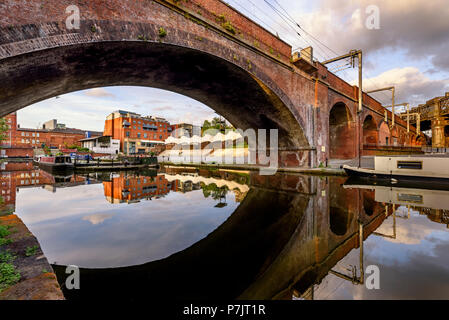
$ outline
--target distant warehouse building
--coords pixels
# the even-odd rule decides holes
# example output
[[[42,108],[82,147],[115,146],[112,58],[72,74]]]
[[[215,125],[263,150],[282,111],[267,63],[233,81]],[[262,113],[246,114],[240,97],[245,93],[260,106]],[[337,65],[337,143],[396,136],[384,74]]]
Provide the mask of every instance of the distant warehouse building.
[[[97,132],[81,130],[80,129],[68,128],[64,125],[57,123],[57,120],[52,120],[45,123],[42,128],[21,128],[17,123],[17,113],[13,113],[5,117],[6,122],[9,126],[9,130],[6,133],[6,138],[3,142],[3,145],[18,148],[41,148],[45,146],[52,148],[60,149],[75,145],[77,146],[81,146],[79,140],[85,138],[87,133],[93,136],[101,136],[103,132]]]

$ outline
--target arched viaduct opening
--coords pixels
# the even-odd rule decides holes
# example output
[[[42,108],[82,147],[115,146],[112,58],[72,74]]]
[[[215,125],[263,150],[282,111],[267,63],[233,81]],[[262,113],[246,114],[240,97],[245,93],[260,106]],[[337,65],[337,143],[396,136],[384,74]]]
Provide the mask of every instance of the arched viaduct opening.
[[[355,142],[355,127],[353,118],[348,107],[343,103],[337,103],[331,109],[329,117],[329,137],[330,159],[352,159],[356,157]]]
[[[387,123],[383,121],[380,126],[379,129],[379,146],[387,146],[391,145],[391,133],[389,127]]]
[[[298,119],[292,113],[283,100],[259,79],[237,65],[221,58],[199,50],[169,44],[143,41],[108,41],[102,42],[77,44],[57,47],[33,52],[3,59],[0,71],[0,115],[5,115],[40,101],[70,92],[93,88],[111,86],[141,86],[158,88],[182,94],[201,102],[223,115],[235,128],[248,129],[279,129],[279,148],[293,149],[307,147],[308,143]]]
[[[369,146],[373,146],[373,147],[377,146],[378,140],[378,134],[377,125],[374,119],[371,115],[368,115],[365,119],[363,125],[363,144]]]
[[[446,125],[444,129],[444,135],[446,140],[448,140],[449,138],[449,125]]]
[[[394,146],[398,146],[399,142],[399,136],[397,127],[396,127],[391,130],[391,144]]]

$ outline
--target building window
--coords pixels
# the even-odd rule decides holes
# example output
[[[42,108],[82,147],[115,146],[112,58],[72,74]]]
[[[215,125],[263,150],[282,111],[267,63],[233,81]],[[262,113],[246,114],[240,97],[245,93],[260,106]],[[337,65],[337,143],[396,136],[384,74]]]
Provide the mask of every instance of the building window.
[[[130,132],[128,132],[130,131],[126,132],[126,137],[130,137]]]
[[[137,137],[140,138],[141,138],[141,133],[137,133]]]
[[[163,139],[163,136],[162,135],[158,136],[161,138],[159,139]]]
[[[41,134],[37,133],[37,137],[41,136],[39,135]]]
[[[144,133],[144,138],[147,138],[147,133]]]
[[[21,139],[21,143],[25,143],[24,139]]]
[[[25,133],[23,132],[20,134],[23,136],[25,136]]]
[[[32,140],[32,144],[35,144],[35,140]]]
[[[35,137],[35,133],[32,133],[32,136]]]

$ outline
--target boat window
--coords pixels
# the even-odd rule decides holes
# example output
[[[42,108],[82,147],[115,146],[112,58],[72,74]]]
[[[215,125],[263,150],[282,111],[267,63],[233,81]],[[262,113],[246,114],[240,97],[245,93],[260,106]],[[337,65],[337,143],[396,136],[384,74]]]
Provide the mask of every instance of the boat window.
[[[398,196],[398,201],[412,203],[418,204],[422,204],[423,202],[423,197],[422,195],[406,194],[399,193]]]
[[[398,169],[409,169],[422,170],[423,168],[423,166],[422,162],[418,161],[398,161],[397,164]]]

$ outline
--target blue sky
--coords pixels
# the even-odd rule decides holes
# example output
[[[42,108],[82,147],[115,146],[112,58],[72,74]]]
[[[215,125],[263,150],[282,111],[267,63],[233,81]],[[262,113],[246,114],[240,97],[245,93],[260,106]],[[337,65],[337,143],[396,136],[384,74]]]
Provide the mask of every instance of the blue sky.
[[[320,61],[348,52],[352,49],[362,49],[364,53],[364,90],[396,85],[397,102],[408,102],[415,106],[437,96],[443,95],[449,88],[449,7],[446,0],[425,1],[421,0],[353,0],[349,1],[331,0],[310,1],[306,0],[228,0],[227,2],[272,32],[277,34],[294,48],[314,46],[315,59]],[[120,87],[110,87],[85,91],[64,95],[57,99],[53,98],[28,107],[19,111],[19,123],[24,127],[36,127],[43,122],[55,118],[71,127],[94,130],[103,130],[104,119],[107,114],[118,109],[123,109],[149,115],[166,117],[170,122],[190,122],[197,125],[217,115],[213,110],[199,102],[177,94],[152,88]],[[370,5],[374,5],[379,9],[380,29],[370,30],[364,26],[369,16],[365,11]],[[356,78],[356,70],[349,69],[336,73],[351,84]],[[390,95],[386,91],[372,95],[385,104],[390,104]],[[301,26],[301,30],[288,20],[293,20]],[[282,14],[276,13],[268,3],[275,7]]]

